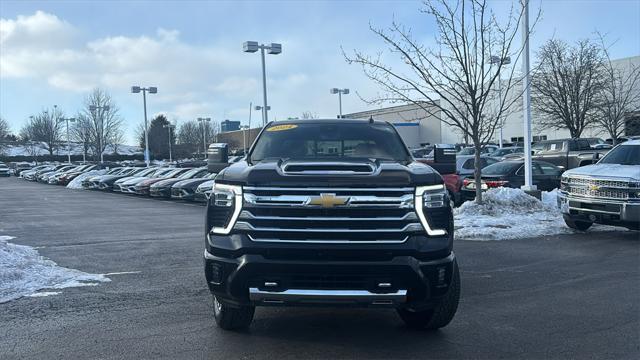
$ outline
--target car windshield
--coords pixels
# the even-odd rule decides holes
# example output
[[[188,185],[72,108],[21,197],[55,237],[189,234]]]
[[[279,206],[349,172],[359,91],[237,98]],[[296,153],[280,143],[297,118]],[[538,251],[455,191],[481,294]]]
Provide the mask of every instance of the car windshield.
[[[183,169],[167,169],[170,170],[166,172],[158,176],[161,176],[159,177],[173,178],[182,173],[187,169],[181,168]]]
[[[610,151],[601,159],[599,163],[606,164],[634,165],[640,165],[640,145],[620,145]]]
[[[482,169],[482,175],[501,175],[508,174],[519,167],[523,163],[517,162],[511,162],[505,161],[507,162],[501,162],[495,163],[486,167]]]
[[[177,177],[177,179],[190,179],[194,177],[199,173],[203,171],[203,169],[197,168],[196,169],[192,169],[184,173]]]
[[[393,127],[388,124],[363,122],[359,123],[345,123],[337,124],[330,122],[324,123],[312,122],[310,123],[286,124],[271,124],[259,137],[251,154],[250,160],[255,162],[270,158],[283,159],[331,159],[366,158],[384,160],[409,161],[410,156],[408,151]]]

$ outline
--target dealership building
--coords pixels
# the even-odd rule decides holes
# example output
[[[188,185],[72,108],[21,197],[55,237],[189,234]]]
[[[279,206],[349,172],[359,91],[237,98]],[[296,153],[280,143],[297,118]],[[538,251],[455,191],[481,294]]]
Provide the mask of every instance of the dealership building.
[[[367,119],[371,117],[376,120],[388,121],[394,125],[409,147],[414,148],[424,144],[449,143],[464,143],[464,137],[461,131],[440,121],[441,112],[433,105],[426,105],[426,110],[416,104],[407,104],[342,115],[346,118],[362,118]],[[504,118],[503,137],[503,142],[514,142],[523,141],[523,121],[522,98],[514,103],[514,109]],[[537,116],[535,109],[531,109],[533,141],[570,137],[569,131],[564,129],[559,130],[542,128],[536,122]],[[636,110],[631,112],[626,120],[625,135],[640,135],[640,104],[636,104]],[[635,67],[640,67],[640,56],[635,56],[612,61],[614,67],[621,69],[625,72]],[[582,137],[594,137],[609,138],[608,134],[602,127],[594,126],[583,131]],[[494,140],[498,144],[500,133],[497,128]],[[520,94],[522,90],[516,89],[514,93]]]

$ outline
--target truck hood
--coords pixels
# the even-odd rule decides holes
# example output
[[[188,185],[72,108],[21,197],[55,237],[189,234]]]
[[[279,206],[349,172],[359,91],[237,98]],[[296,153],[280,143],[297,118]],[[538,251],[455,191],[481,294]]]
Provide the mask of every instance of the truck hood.
[[[595,164],[576,168],[564,172],[563,176],[570,176],[574,175],[579,176],[603,177],[612,178],[628,178],[636,180],[640,180],[640,167],[636,165],[605,164],[604,164]]]
[[[341,162],[348,165],[352,164],[356,166],[361,165],[371,166],[374,171],[370,174],[364,174],[352,173],[347,175],[331,173],[310,173],[299,172],[295,174],[285,172],[286,167],[301,164],[294,161],[266,160],[250,165],[245,159],[227,167],[218,174],[216,181],[238,184],[248,186],[335,187],[345,186],[358,187],[407,187],[425,185],[439,184],[443,182],[441,176],[428,165],[417,162],[407,163],[370,161],[362,162]],[[311,162],[303,163],[321,167],[332,163],[327,161]]]

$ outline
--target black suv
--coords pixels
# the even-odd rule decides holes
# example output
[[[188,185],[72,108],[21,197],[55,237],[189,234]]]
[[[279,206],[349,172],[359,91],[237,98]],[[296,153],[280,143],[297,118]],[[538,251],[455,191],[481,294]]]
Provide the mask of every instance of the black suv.
[[[453,219],[447,193],[440,175],[430,167],[414,160],[393,126],[389,123],[370,120],[301,120],[269,123],[256,140],[246,158],[227,167],[218,173],[206,213],[204,264],[207,283],[213,295],[215,320],[221,328],[228,329],[247,327],[251,323],[256,305],[297,306],[304,305],[394,307],[409,326],[432,329],[444,327],[452,320],[457,309],[460,293],[460,278],[453,250]]]

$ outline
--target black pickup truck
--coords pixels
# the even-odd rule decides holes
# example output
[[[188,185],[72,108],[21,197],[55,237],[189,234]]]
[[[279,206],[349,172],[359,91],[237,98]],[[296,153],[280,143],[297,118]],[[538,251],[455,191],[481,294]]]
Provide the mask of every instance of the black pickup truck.
[[[207,284],[213,295],[215,321],[222,329],[235,329],[250,326],[256,305],[307,306],[313,305],[338,306],[394,307],[408,326],[431,329],[444,328],[452,319],[457,309],[460,293],[460,277],[453,250],[453,219],[447,193],[440,175],[429,166],[415,161],[393,126],[389,123],[370,120],[301,120],[269,123],[255,141],[246,158],[219,171],[206,211],[204,267]]]
[[[600,157],[608,152],[608,149],[593,149],[588,139],[576,138],[578,139],[567,139],[547,140],[536,143],[533,147],[539,149],[533,154],[533,159],[549,162],[566,170],[588,165],[595,163]]]

